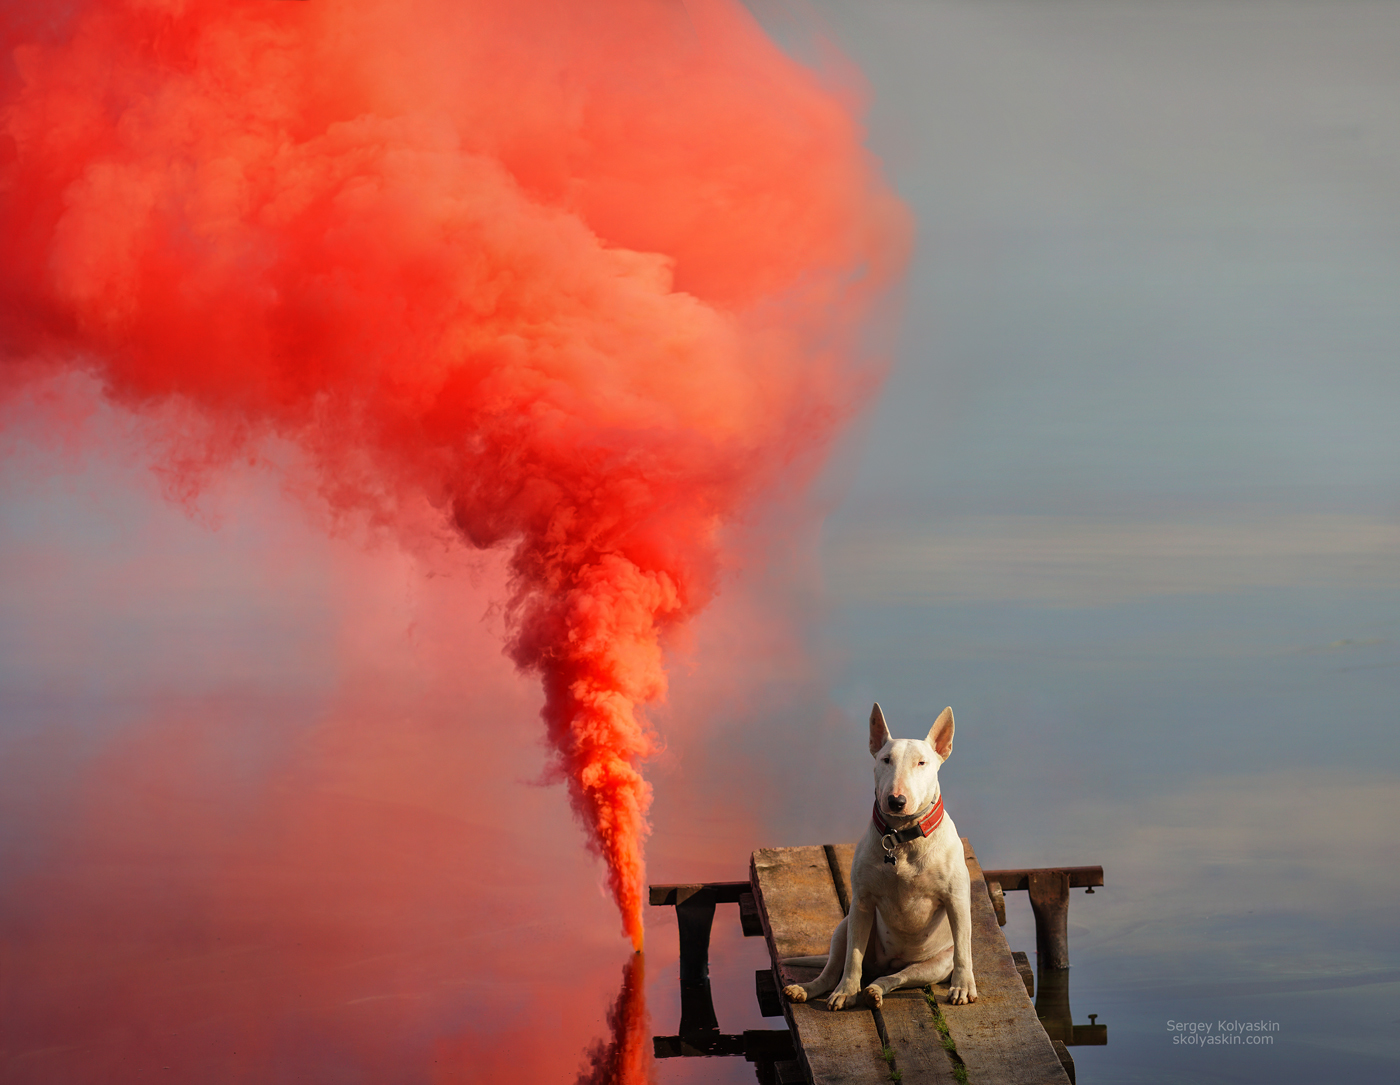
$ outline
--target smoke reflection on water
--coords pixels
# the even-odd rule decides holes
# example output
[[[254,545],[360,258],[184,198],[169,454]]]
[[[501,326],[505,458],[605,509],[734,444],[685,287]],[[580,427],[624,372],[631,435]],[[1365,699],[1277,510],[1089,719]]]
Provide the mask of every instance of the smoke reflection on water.
[[[598,876],[550,848],[521,853],[503,824],[381,785],[406,759],[402,750],[374,750],[361,732],[359,754],[382,754],[390,772],[376,778],[321,780],[288,769],[242,789],[219,772],[244,740],[205,719],[172,721],[120,742],[73,796],[74,810],[49,857],[12,886],[7,909],[7,1081],[128,1081],[168,1067],[179,1081],[489,1081],[526,1070],[544,1080],[567,1080],[598,1031],[618,948],[590,932],[613,932],[602,894],[576,892]],[[619,1054],[608,1065],[633,1067],[646,1011],[631,971],[617,1009]],[[577,848],[576,830],[568,824],[567,846]]]
[[[3,644],[0,872],[4,885],[0,1078],[8,1082],[126,1082],[161,1074],[173,1081],[234,1082],[572,1080],[609,1027],[603,1016],[617,988],[616,918],[560,789],[530,786],[543,753],[519,737],[536,715],[538,694],[514,674],[481,616],[492,591],[490,568],[448,582],[449,590],[417,596],[421,576],[405,558],[320,541],[312,527],[269,511],[259,483],[228,499],[240,526],[214,534],[133,488],[114,502],[145,529],[127,533],[117,518],[85,506],[87,488],[110,495],[132,481],[109,464],[69,476],[61,486],[5,487]],[[629,965],[605,1064],[637,1068],[645,1019],[640,963]],[[211,585],[229,605],[202,613]],[[56,546],[52,527],[63,522],[75,531]]]
[[[610,1035],[606,1041],[601,1040],[588,1052],[588,1068],[578,1076],[578,1085],[629,1085],[647,1081],[650,1060],[651,1037],[644,990],[645,975],[643,954],[637,953],[624,965],[621,989],[607,1016]]]

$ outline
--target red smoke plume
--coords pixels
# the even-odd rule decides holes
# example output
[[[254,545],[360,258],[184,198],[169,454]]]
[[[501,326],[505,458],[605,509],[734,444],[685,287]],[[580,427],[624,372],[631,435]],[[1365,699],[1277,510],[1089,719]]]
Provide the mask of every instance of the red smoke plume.
[[[861,146],[851,102],[772,46],[734,0],[308,0],[110,0],[64,5],[9,3],[0,26],[8,69],[0,74],[0,343],[8,382],[62,366],[93,371],[115,403],[190,420],[172,463],[180,490],[274,434],[306,449],[330,507],[410,532],[426,502],[472,545],[510,550],[509,656],[544,682],[546,730],[575,809],[603,857],[628,936],[641,945],[642,844],[650,790],[637,769],[656,741],[638,707],[664,697],[663,645],[716,591],[718,533],[769,487],[801,480],[873,382],[860,364],[859,325],[902,265],[906,222]]]

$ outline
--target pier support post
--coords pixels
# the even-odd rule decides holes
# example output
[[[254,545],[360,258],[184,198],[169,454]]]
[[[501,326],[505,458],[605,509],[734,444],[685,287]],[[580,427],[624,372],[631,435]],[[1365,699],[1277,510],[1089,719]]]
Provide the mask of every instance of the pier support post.
[[[679,963],[680,983],[684,986],[700,986],[708,980],[708,952],[716,904],[714,893],[706,888],[702,888],[675,905],[675,909],[679,931],[680,959]]]
[[[1067,924],[1070,879],[1068,871],[1050,869],[1029,871],[1029,896],[1034,916],[1039,970],[1069,968]]]
[[[696,1047],[704,1045],[704,1039],[718,1036],[718,1023],[712,1000],[708,971],[708,952],[716,904],[714,891],[703,888],[675,904],[679,935],[679,976],[681,991],[681,1019],[678,1031],[682,1038],[690,1038]]]

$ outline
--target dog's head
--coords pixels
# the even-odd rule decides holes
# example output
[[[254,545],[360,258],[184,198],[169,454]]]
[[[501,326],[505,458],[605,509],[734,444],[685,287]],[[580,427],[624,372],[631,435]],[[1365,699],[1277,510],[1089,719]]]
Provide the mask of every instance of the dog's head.
[[[876,702],[870,717],[870,751],[875,760],[874,768],[876,800],[882,813],[895,816],[905,816],[924,812],[939,796],[938,768],[950,756],[954,730],[954,718],[951,708],[945,708],[936,720],[924,740],[892,738],[880,707]]]

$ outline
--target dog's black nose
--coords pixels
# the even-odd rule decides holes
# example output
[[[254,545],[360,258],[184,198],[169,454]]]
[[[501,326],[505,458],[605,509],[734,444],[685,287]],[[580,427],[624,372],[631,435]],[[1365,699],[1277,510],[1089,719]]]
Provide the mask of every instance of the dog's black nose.
[[[888,804],[891,811],[897,813],[902,812],[907,804],[907,798],[903,796],[895,796],[893,795],[888,798]]]

